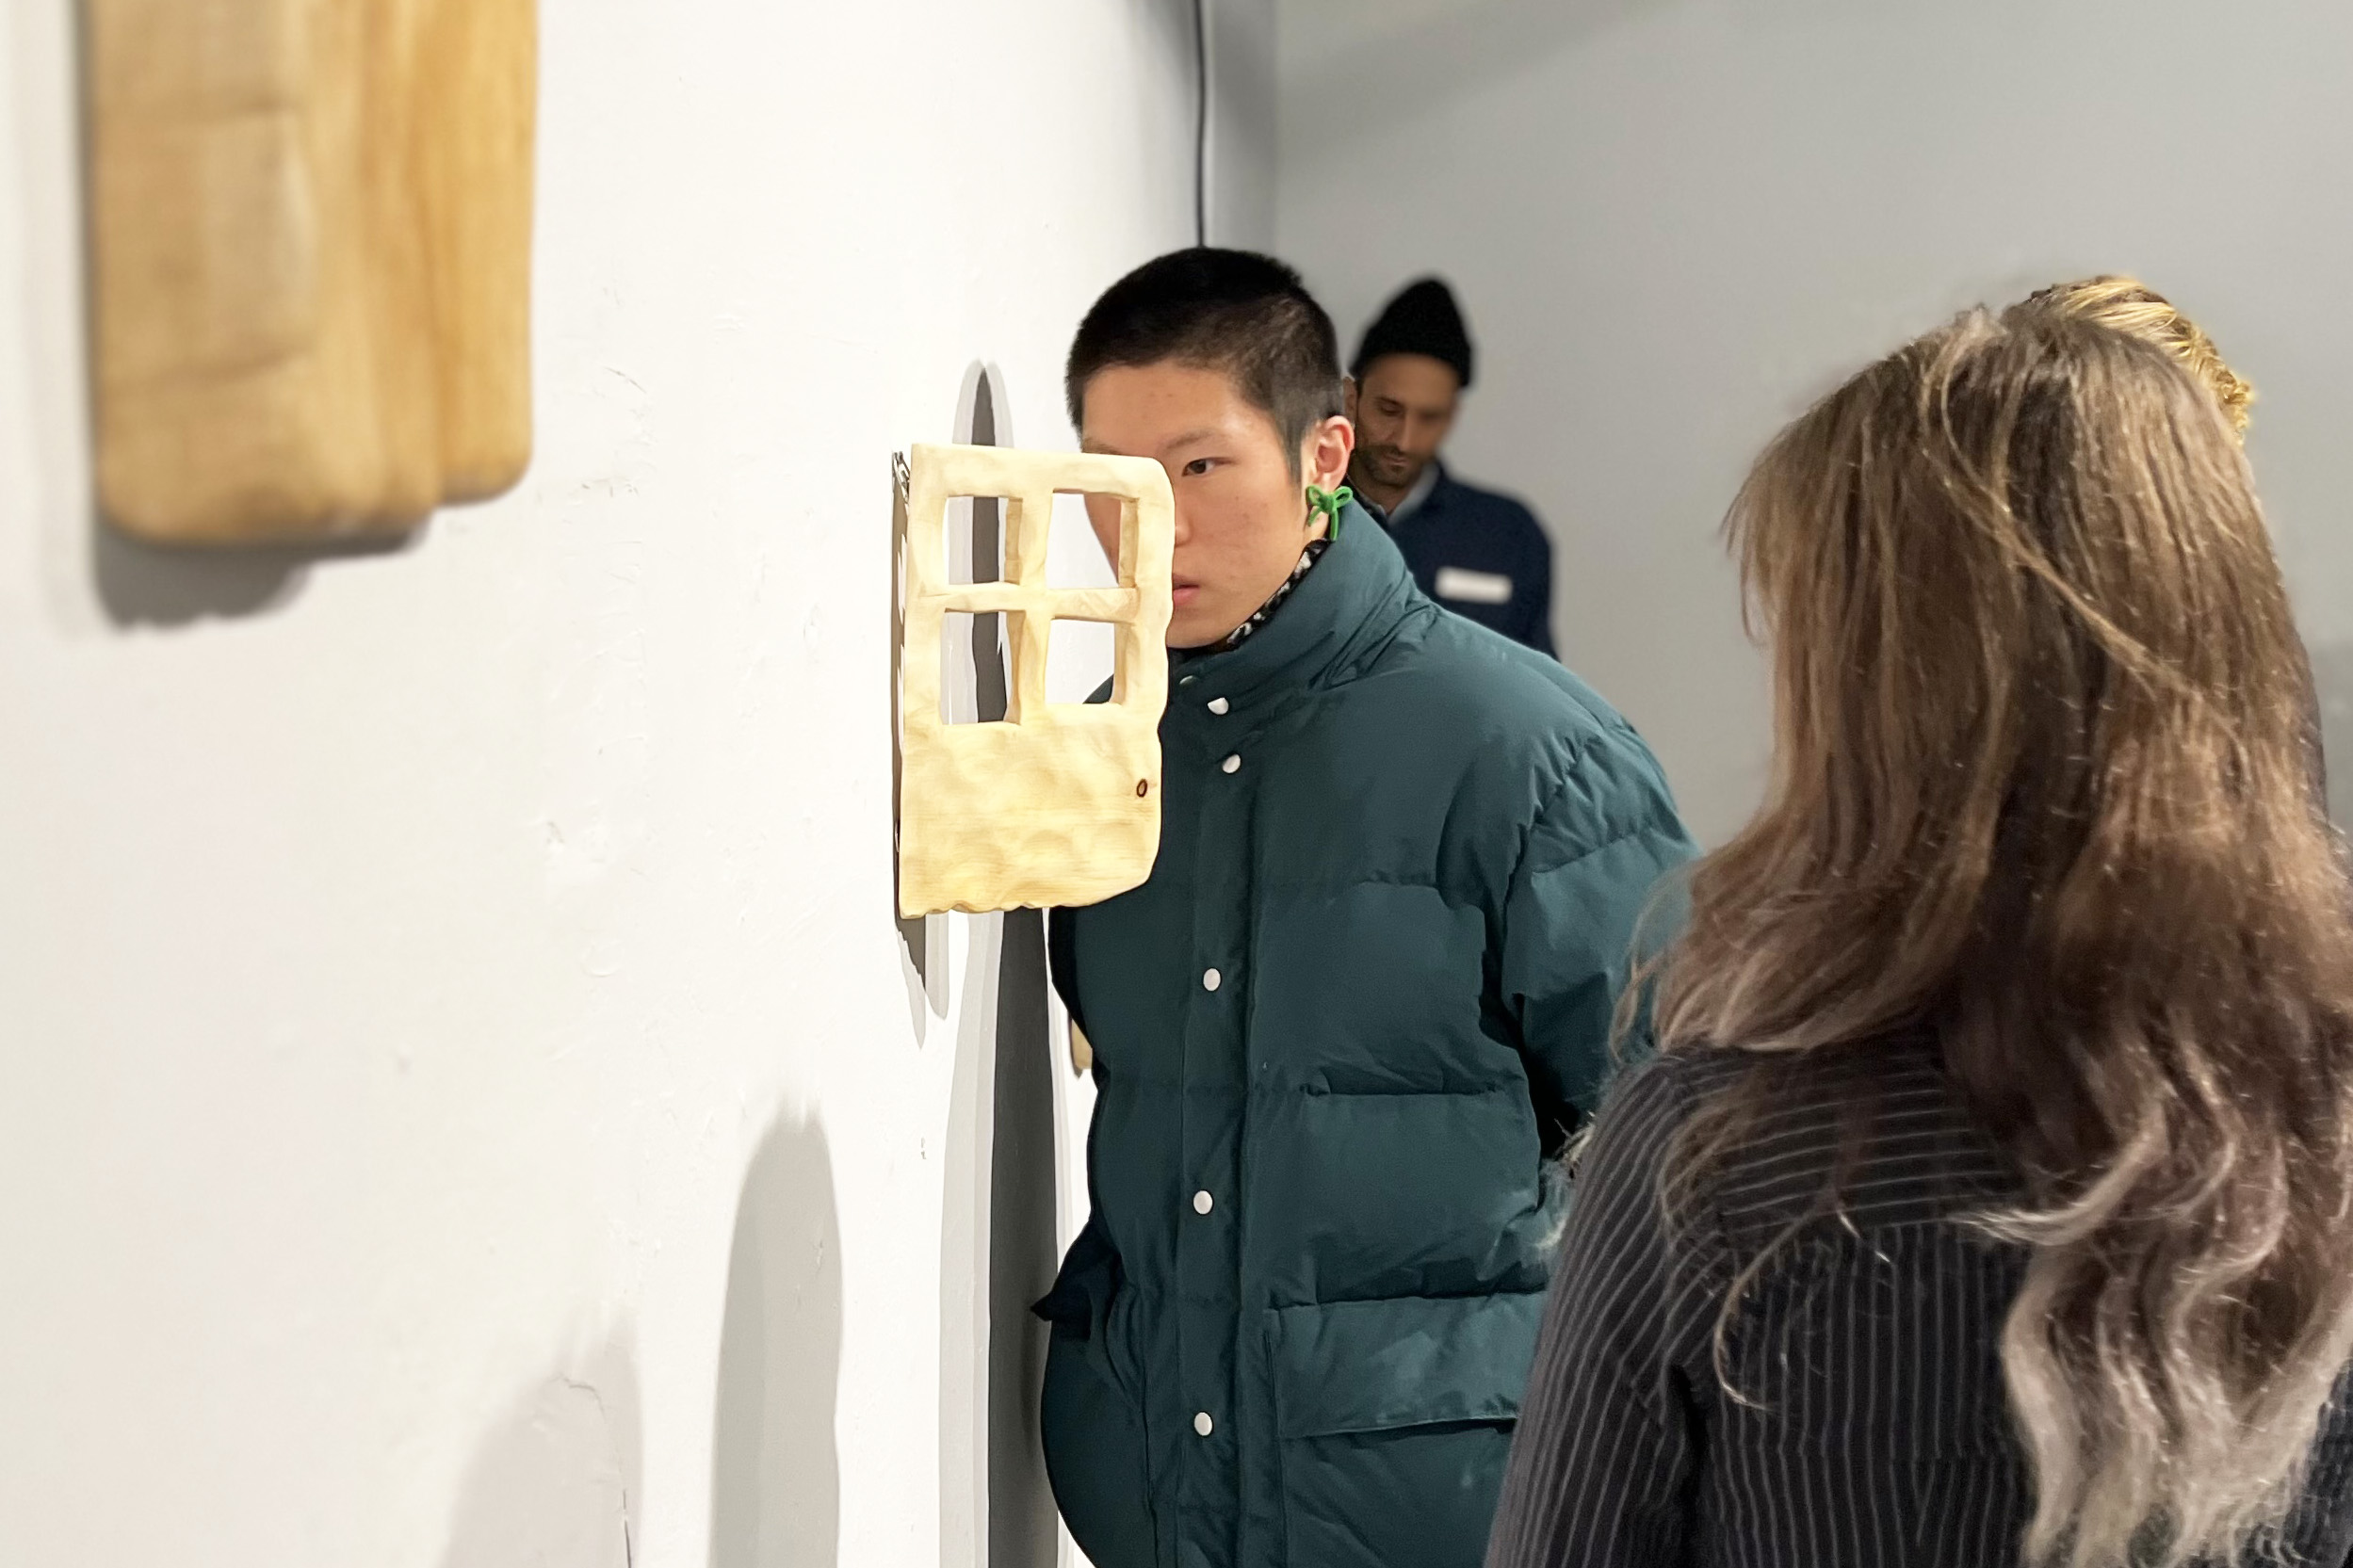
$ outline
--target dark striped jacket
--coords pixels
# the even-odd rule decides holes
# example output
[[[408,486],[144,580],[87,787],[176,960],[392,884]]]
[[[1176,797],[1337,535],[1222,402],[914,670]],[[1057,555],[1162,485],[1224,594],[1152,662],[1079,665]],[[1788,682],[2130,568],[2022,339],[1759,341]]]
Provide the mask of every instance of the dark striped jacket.
[[[1888,1045],[1864,1075],[1777,1111],[1710,1176],[1701,1212],[1669,1225],[1659,1200],[1663,1162],[1693,1108],[1754,1058],[1696,1052],[1658,1059],[1631,1075],[1605,1111],[1583,1166],[1493,1534],[1488,1568],[1994,1568],[2015,1562],[2034,1494],[2008,1410],[1998,1349],[2002,1326],[2024,1274],[2024,1249],[1993,1241],[1955,1218],[2020,1194],[1999,1150],[1965,1118],[1929,1042]],[[2339,1567],[2353,1555],[2353,1381],[2347,1381],[2325,1427],[2284,1555],[2249,1560]],[[1841,1182],[1842,1219],[1816,1218],[1786,1239],[1747,1285],[1725,1340],[1728,1372],[1748,1404],[1724,1392],[1715,1366],[1716,1324],[1734,1274],[1816,1206],[1835,1173]]]

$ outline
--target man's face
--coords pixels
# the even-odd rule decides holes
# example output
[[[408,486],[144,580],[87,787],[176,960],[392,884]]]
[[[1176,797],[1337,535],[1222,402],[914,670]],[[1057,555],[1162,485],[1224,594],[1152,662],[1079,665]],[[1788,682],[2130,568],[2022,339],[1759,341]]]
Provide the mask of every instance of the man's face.
[[[1147,458],[1160,462],[1169,476],[1175,502],[1173,612],[1166,641],[1173,648],[1195,648],[1217,642],[1256,611],[1294,569],[1306,543],[1323,529],[1322,519],[1306,509],[1303,484],[1335,486],[1346,468],[1351,444],[1345,420],[1328,420],[1306,439],[1303,472],[1294,475],[1270,415],[1247,402],[1225,372],[1165,362],[1143,366],[1111,366],[1095,373],[1083,388],[1081,443],[1087,452]],[[1118,558],[1120,509],[1117,498],[1089,495],[1089,520],[1109,558]]]
[[[1358,432],[1357,463],[1374,484],[1409,491],[1438,452],[1453,422],[1460,388],[1455,371],[1441,360],[1417,353],[1402,352],[1382,355],[1369,364],[1350,400],[1350,412]]]

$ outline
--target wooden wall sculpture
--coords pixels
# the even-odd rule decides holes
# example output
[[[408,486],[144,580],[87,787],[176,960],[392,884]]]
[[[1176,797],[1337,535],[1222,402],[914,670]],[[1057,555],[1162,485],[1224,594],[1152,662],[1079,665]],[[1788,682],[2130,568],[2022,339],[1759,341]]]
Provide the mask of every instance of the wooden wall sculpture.
[[[903,915],[1093,903],[1141,884],[1149,875],[1160,841],[1161,766],[1157,726],[1165,706],[1174,503],[1164,469],[1145,460],[954,445],[915,445],[910,454],[901,687],[901,911]],[[949,725],[941,719],[941,632],[948,613],[1003,614],[1012,665],[1005,721]],[[1047,585],[1047,554],[1055,492],[1119,495],[1123,503],[1117,587],[1059,590]],[[1047,703],[1044,681],[1054,621],[1101,621],[1116,628],[1112,699],[1101,704]],[[1004,582],[949,584],[945,513],[950,496],[1005,497]]]
[[[531,438],[528,311],[536,76],[535,0],[86,0],[98,482],[103,509],[123,529],[158,542],[223,543],[400,533],[442,503],[489,497],[515,483],[528,462]]]

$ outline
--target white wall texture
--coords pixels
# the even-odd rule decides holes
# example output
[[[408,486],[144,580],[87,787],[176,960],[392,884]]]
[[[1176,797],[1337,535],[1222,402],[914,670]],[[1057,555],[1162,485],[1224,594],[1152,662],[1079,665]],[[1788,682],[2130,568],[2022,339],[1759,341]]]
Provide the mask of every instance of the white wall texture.
[[[1105,283],[1193,233],[1193,32],[1184,0],[929,1],[816,8],[729,0],[545,5],[537,284],[538,456],[521,489],[383,553],[174,558],[119,542],[90,521],[71,0],[0,0],[0,1559],[23,1563],[462,1567],[974,1563],[982,1539],[989,1099],[998,920],[941,919],[902,946],[891,881],[890,453],[963,433],[982,364],[993,366],[999,441],[1064,447],[1059,361],[1079,314]],[[1219,221],[1264,243],[1264,191]],[[1083,1094],[1057,1070],[1064,1132],[1083,1124]],[[1261,96],[1218,111],[1270,127]]]
[[[2353,754],[2353,550],[2343,498],[2353,492],[2353,313],[2340,308],[2338,282],[2353,269],[2353,209],[2338,196],[2353,160],[2353,8],[2326,0],[2224,7],[2172,0],[1283,0],[1278,246],[1306,270],[1351,339],[1395,283],[1431,268],[1457,283],[1484,358],[1452,452],[1466,476],[1523,493],[1556,533],[1556,626],[1566,657],[1636,719],[1661,753],[1696,831],[1719,840],[1754,806],[1768,736],[1761,665],[1740,633],[1733,578],[1713,532],[1747,462],[1771,431],[1850,370],[1962,307],[2092,270],[2135,270],[2196,315],[2260,391],[2250,448],[2311,644],[2338,754]],[[2335,768],[2339,820],[2353,820],[2353,767]]]

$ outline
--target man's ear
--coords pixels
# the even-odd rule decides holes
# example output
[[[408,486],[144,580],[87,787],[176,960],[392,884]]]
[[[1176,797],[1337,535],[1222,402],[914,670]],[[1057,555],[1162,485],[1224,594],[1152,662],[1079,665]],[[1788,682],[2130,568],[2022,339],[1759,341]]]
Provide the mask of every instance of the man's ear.
[[[1302,469],[1306,483],[1326,489],[1334,489],[1345,482],[1355,442],[1354,426],[1346,416],[1332,416],[1323,421],[1310,431],[1302,447]]]
[[[1358,419],[1359,387],[1355,379],[1351,375],[1343,378],[1345,417],[1353,424]]]

